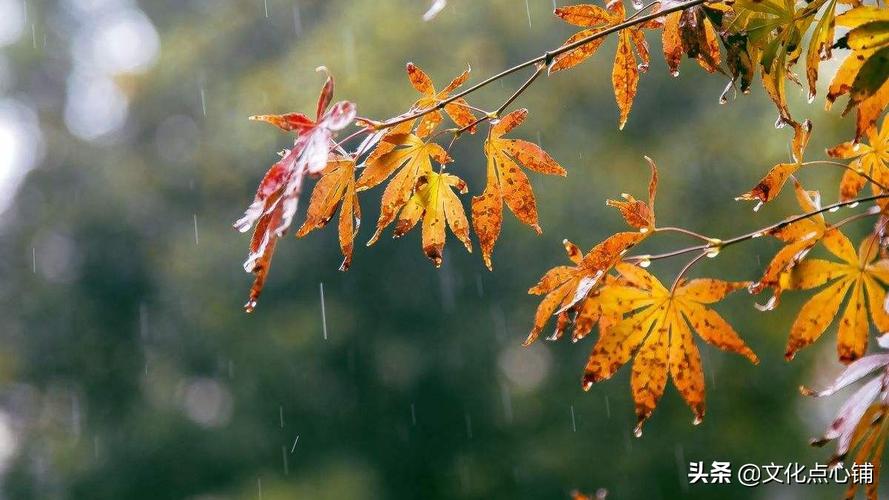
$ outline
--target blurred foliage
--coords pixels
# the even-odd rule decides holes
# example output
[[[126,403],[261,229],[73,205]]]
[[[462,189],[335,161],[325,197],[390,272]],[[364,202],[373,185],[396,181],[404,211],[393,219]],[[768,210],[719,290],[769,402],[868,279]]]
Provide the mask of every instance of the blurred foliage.
[[[241,268],[248,239],[231,228],[286,136],[245,119],[248,115],[311,109],[322,77],[312,70],[323,63],[337,76],[337,97],[357,101],[360,115],[383,119],[404,111],[415,97],[403,69],[412,60],[441,82],[470,64],[474,81],[557,45],[573,30],[551,16],[551,0],[515,0],[453,1],[430,23],[420,21],[427,2],[400,0],[185,0],[139,3],[160,34],[160,54],[149,72],[117,78],[131,101],[126,125],[109,138],[91,143],[69,134],[63,120],[66,80],[72,65],[65,11],[72,2],[28,2],[30,20],[47,41],[33,44],[29,33],[5,50],[17,77],[9,93],[36,108],[46,144],[46,157],[25,179],[0,226],[2,334],[0,404],[13,424],[17,448],[1,482],[6,498],[154,499],[159,498],[566,498],[571,490],[607,488],[613,498],[837,498],[840,487],[688,486],[687,463],[692,460],[770,463],[825,461],[829,453],[806,445],[829,422],[833,403],[800,398],[799,384],[817,385],[838,371],[829,337],[787,364],[781,354],[800,296],[789,293],[777,312],[755,313],[752,297],[737,293],[718,308],[762,358],[755,368],[743,359],[702,346],[708,389],[708,416],[698,428],[675,390],[670,388],[641,439],[631,437],[634,421],[627,369],[584,394],[578,380],[593,340],[522,347],[537,301],[525,293],[544,270],[564,260],[560,241],[566,237],[587,248],[624,224],[603,202],[623,191],[643,195],[649,171],[641,155],[654,157],[662,171],[657,220],[721,237],[750,230],[795,212],[790,195],[757,213],[732,200],[788,154],[789,131],[774,129],[775,112],[761,89],[722,106],[717,101],[726,81],[687,64],[676,80],[655,57],[626,128],[618,132],[605,50],[579,69],[540,80],[520,101],[531,113],[519,136],[539,142],[568,170],[568,179],[533,177],[544,234],[538,237],[509,215],[494,258],[494,273],[452,242],[438,271],[417,250],[420,234],[357,249],[352,271],[340,273],[335,230],[281,242],[262,301],[252,316],[241,311],[251,279]],[[694,271],[733,280],[754,279],[778,243],[758,241],[723,252]],[[805,102],[804,89],[792,89],[795,110],[815,123],[810,159],[847,136],[852,123]],[[485,169],[480,136],[456,144],[454,171],[480,193]],[[487,107],[508,95],[523,75],[481,91],[472,101]],[[838,171],[812,171],[801,175],[806,187],[837,186]],[[363,199],[365,242],[378,211],[376,191]],[[684,262],[652,265],[651,271],[668,279]],[[647,243],[653,253],[684,241],[670,236]],[[868,228],[849,226],[854,240]],[[320,282],[324,289],[325,325],[321,313]]]

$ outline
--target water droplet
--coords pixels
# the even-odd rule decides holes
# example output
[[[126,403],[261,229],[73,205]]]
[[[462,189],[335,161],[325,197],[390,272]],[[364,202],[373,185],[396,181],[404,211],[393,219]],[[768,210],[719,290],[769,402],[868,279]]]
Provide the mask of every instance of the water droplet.
[[[831,213],[837,212],[839,209],[839,207],[833,207],[828,210]]]
[[[620,196],[625,199],[629,199],[631,196],[627,193],[621,193]]]
[[[758,212],[764,204],[764,202],[760,201],[754,206],[753,210],[754,212]]]
[[[763,236],[764,234],[764,233],[760,231],[761,232],[757,232],[752,235],[752,238],[758,238]]]
[[[642,227],[638,229],[641,234],[646,234],[649,230],[649,228],[647,227]]]
[[[850,208],[856,208],[859,204],[859,202],[854,202],[847,207]]]
[[[717,246],[716,248],[709,249],[706,253],[706,257],[710,258],[714,258],[718,256],[720,252],[720,250]]]
[[[703,416],[701,415],[695,415],[694,420],[693,418],[692,424],[696,426],[701,424],[703,420]]]
[[[756,309],[762,312],[772,311],[777,305],[777,296],[772,296],[767,302],[767,303],[762,305],[757,303],[755,305]]]
[[[641,438],[642,434],[642,425],[640,422],[634,429],[633,433],[636,438]]]
[[[647,256],[642,258],[638,261],[638,266],[643,268],[647,268],[651,265],[651,261]]]
[[[670,75],[673,77],[678,77],[679,75],[679,70],[672,70],[671,72],[670,70]]]

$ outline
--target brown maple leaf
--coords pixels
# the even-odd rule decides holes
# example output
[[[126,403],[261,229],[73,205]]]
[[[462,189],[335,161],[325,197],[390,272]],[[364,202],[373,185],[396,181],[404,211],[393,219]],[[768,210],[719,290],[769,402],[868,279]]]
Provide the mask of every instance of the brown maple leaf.
[[[668,68],[673,76],[678,76],[681,59],[683,55],[696,60],[701,67],[709,73],[713,73],[720,70],[721,58],[718,34],[712,22],[708,18],[703,6],[696,6],[684,10],[671,13],[667,15],[663,26],[662,39],[663,52]]]
[[[631,226],[639,229],[643,232],[653,231],[655,228],[655,221],[654,204],[657,190],[658,180],[658,173],[656,165],[652,159],[646,156],[645,158],[651,169],[651,175],[648,188],[648,203],[636,199],[630,194],[622,193],[623,201],[617,200],[607,200],[605,204],[617,208],[627,223]]]

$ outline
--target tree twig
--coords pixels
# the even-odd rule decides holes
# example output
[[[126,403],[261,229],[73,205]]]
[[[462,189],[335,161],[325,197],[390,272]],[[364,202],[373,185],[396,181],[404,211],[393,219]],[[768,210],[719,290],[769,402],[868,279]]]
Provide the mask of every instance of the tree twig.
[[[698,251],[706,253],[720,250],[726,247],[765,235],[799,221],[836,209],[860,204],[866,202],[889,198],[889,193],[881,193],[875,195],[854,199],[825,206],[819,209],[794,216],[752,232],[748,233],[725,240],[712,239],[706,244],[693,246],[659,254],[630,256],[623,259],[624,261],[638,263],[664,259]]]

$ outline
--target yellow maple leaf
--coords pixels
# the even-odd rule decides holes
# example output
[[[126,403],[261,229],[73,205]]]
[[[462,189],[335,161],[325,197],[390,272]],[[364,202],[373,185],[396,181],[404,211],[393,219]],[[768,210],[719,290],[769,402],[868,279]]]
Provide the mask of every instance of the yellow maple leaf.
[[[866,174],[883,185],[889,185],[889,120],[884,119],[882,126],[879,131],[874,127],[867,131],[868,144],[847,141],[827,150],[829,156],[842,159],[855,159],[850,165],[851,169],[845,171],[841,181],[840,190],[840,201],[847,201],[857,197],[866,182],[866,178],[862,176],[859,172]],[[875,194],[882,190],[877,185],[871,185]]]
[[[699,352],[692,335],[693,330],[706,342],[723,350],[734,352],[746,357],[756,365],[758,358],[726,321],[707,305],[720,301],[730,292],[747,287],[748,282],[730,282],[713,279],[695,279],[678,283],[673,290],[668,290],[652,275],[640,267],[621,262],[614,267],[626,283],[602,287],[599,299],[606,310],[613,308],[619,311],[629,311],[625,317],[602,332],[589,358],[584,375],[584,389],[589,389],[593,383],[610,378],[619,368],[633,358],[631,385],[636,408],[637,420],[636,435],[641,435],[642,425],[651,415],[664,391],[668,376],[692,410],[695,423],[699,423],[705,414],[704,393],[704,377]]]
[[[766,267],[761,279],[750,287],[750,293],[758,293],[767,288],[773,288],[773,295],[765,305],[756,307],[762,310],[772,310],[778,305],[782,291],[790,286],[790,270],[805,257],[824,235],[827,227],[824,215],[820,213],[811,217],[804,218],[786,225],[779,226],[768,234],[784,242],[785,246],[778,251]],[[794,184],[797,203],[804,212],[813,212],[821,209],[820,194],[816,191],[806,191],[795,178]]]
[[[451,161],[446,151],[438,144],[425,141],[416,135],[408,133],[399,133],[395,134],[387,134],[366,162],[365,167],[357,183],[357,191],[362,191],[378,185],[398,170],[386,187],[382,196],[380,214],[377,224],[377,228],[368,245],[375,243],[385,228],[394,221],[398,213],[414,194],[421,176],[433,173],[432,160],[444,164]]]
[[[422,247],[426,255],[437,267],[441,265],[446,234],[445,228],[446,224],[462,243],[468,251],[472,251],[469,235],[469,224],[464,212],[462,204],[452,188],[463,194],[467,192],[466,183],[454,175],[429,172],[420,177],[415,193],[400,212],[394,233],[394,237],[400,237],[413,228],[422,217]]]
[[[827,250],[843,262],[836,262],[820,259],[806,259],[796,265],[791,274],[788,288],[806,290],[830,283],[811,298],[802,308],[792,326],[785,353],[786,359],[792,359],[798,350],[815,342],[834,320],[844,299],[848,295],[849,299],[839,323],[837,346],[839,361],[848,363],[862,356],[866,350],[870,325],[867,314],[869,308],[872,320],[881,332],[889,331],[889,316],[882,306],[885,295],[882,283],[889,283],[889,260],[874,261],[879,253],[879,242],[871,235],[861,242],[857,254],[849,239],[837,229],[829,229],[821,240]]]

